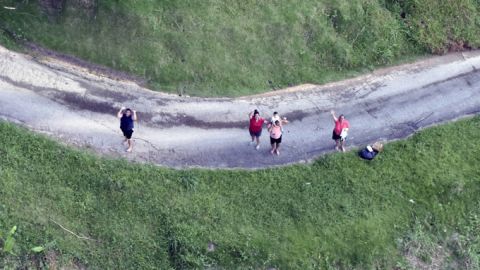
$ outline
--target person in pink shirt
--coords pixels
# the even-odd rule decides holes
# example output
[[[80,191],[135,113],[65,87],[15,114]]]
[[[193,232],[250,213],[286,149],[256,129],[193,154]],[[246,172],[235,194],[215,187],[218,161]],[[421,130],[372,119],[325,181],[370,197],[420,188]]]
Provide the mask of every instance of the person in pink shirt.
[[[335,148],[336,150],[340,150],[340,148],[342,152],[345,152],[345,141],[348,134],[349,128],[349,123],[345,118],[343,114],[341,115],[337,118],[334,111],[332,109],[331,114],[334,120],[335,126],[332,134],[332,138],[335,142],[336,144]]]
[[[276,120],[275,122],[268,125],[268,130],[270,134],[270,140],[272,148],[270,152],[271,152],[272,156],[275,152],[275,154],[280,155],[279,148],[282,141],[282,126],[280,121]]]
[[[255,139],[256,141],[256,145],[255,147],[257,151],[260,147],[260,138],[265,120],[264,118],[260,117],[259,111],[255,109],[254,111],[249,114],[249,121],[250,119],[249,127],[249,131],[251,138],[251,144],[255,144]]]

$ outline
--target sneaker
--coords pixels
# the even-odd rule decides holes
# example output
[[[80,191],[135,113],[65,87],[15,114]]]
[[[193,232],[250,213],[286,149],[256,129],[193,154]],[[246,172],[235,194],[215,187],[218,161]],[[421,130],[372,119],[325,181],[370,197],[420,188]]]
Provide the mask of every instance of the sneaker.
[[[279,150],[277,150],[275,151],[277,156],[281,154],[280,153]]]
[[[125,151],[129,153],[133,151],[131,150],[133,149],[129,148]]]
[[[255,149],[258,150],[260,149],[260,145],[256,145]]]

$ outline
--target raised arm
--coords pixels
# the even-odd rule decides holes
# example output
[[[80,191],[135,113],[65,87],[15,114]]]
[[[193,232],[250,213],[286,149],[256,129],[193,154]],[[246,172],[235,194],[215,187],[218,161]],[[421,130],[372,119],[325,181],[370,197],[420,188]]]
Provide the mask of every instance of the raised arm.
[[[254,112],[253,111],[249,113],[248,115],[249,119],[248,117],[249,121],[253,116]]]
[[[123,113],[126,108],[125,107],[121,107],[117,114],[117,117],[120,118],[123,116]]]
[[[331,109],[331,114],[335,122],[339,121],[338,120],[338,118],[336,116],[334,111],[332,110]]]
[[[137,121],[138,118],[137,117],[136,110],[132,110],[133,114],[132,119],[135,121]]]

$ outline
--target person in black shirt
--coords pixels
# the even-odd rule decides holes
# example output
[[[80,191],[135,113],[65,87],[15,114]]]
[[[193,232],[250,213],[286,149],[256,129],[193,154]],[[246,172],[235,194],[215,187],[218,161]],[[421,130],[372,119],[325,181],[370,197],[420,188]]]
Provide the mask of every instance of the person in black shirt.
[[[127,152],[131,152],[133,147],[133,143],[131,138],[134,131],[134,121],[137,121],[137,118],[136,111],[128,108],[122,107],[118,113],[117,112],[117,116],[120,120],[120,128],[122,131],[125,138],[124,142],[128,142],[128,147]]]

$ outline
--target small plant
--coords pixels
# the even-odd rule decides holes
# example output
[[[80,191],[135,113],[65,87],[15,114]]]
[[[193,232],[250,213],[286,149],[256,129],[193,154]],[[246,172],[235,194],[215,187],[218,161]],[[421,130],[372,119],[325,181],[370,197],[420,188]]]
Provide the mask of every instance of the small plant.
[[[13,226],[7,234],[5,239],[1,239],[3,243],[3,247],[1,248],[2,254],[3,255],[7,254],[14,255],[13,249],[15,245],[15,240],[14,236],[16,232],[17,228],[17,226]],[[35,253],[39,253],[44,251],[46,249],[42,246],[37,246],[30,249]],[[0,239],[2,236],[0,233]]]
[[[185,174],[180,177],[180,181],[184,188],[189,191],[195,191],[198,183],[198,178],[194,176],[189,174]]]
[[[34,247],[30,250],[33,251],[35,253],[40,253],[44,251],[45,249],[45,248],[41,246],[38,246]]]
[[[13,249],[15,242],[14,235],[17,229],[17,226],[13,226],[10,230],[6,236],[6,237],[3,242],[2,253],[6,254],[7,253],[12,255],[16,255],[13,253]],[[1,238],[1,234],[0,236]]]

